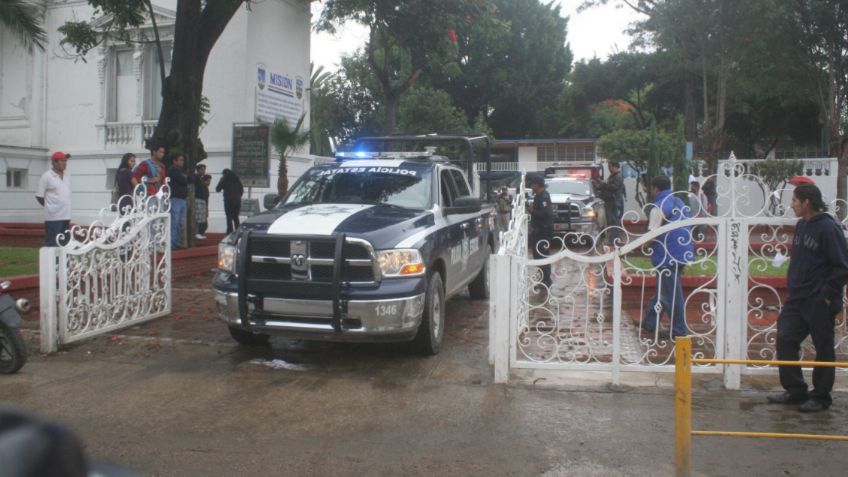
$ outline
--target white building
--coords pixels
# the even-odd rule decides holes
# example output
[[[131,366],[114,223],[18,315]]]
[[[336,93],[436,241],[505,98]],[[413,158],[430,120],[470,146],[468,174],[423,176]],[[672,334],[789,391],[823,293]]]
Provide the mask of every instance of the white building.
[[[49,0],[43,11],[43,26],[49,36],[46,52],[28,53],[9,31],[0,26],[0,178],[0,217],[0,222],[41,222],[44,215],[34,196],[39,177],[49,166],[49,153],[59,150],[72,154],[68,164],[73,186],[73,222],[89,224],[108,203],[114,173],[123,152],[134,152],[141,160],[150,154],[143,149],[143,138],[152,134],[161,104],[157,53],[152,43],[106,44],[91,52],[84,61],[74,61],[60,43],[62,35],[56,30],[67,21],[92,19],[92,9],[85,0]],[[305,112],[308,127],[308,92],[310,53],[310,9],[308,0],[264,0],[239,9],[216,44],[207,65],[203,93],[209,100],[212,109],[200,134],[208,153],[207,172],[214,176],[211,189],[210,231],[224,231],[223,199],[213,191],[222,169],[231,167],[232,129],[234,123],[250,123],[275,112],[292,120]],[[154,9],[168,64],[173,33],[175,0],[154,0]],[[289,164],[290,179],[296,178],[313,159],[307,154],[296,154]],[[272,79],[281,79],[280,86],[289,88],[283,102],[269,103]],[[147,22],[138,34],[152,38],[152,23]],[[268,85],[258,82],[259,70],[266,72]],[[254,199],[273,189],[253,189]],[[271,170],[277,170],[277,156],[271,151]],[[108,23],[110,18],[96,18],[97,22]],[[275,187],[276,176],[270,177],[270,186]]]

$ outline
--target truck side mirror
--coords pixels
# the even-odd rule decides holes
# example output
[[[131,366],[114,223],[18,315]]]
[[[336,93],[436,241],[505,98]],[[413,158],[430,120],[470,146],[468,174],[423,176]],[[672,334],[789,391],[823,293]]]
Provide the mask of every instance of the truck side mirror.
[[[266,210],[270,210],[276,206],[280,199],[280,197],[276,194],[265,194],[263,198],[263,204]]]
[[[468,195],[470,196],[461,196],[456,199],[451,207],[445,208],[445,215],[474,213],[481,211],[482,205],[480,198]]]

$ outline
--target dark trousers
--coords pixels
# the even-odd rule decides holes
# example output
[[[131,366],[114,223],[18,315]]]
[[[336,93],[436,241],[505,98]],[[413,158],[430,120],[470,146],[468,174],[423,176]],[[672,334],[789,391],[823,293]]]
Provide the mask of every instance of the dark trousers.
[[[54,221],[45,221],[45,247],[54,247],[63,246],[68,243],[70,236],[68,231],[70,228],[70,220],[58,220]],[[62,240],[58,240],[56,236],[62,233],[64,236]]]
[[[663,311],[668,314],[670,323],[671,333],[674,337],[688,335],[688,329],[685,316],[685,296],[683,291],[681,278],[686,266],[677,264],[656,269],[657,283],[657,290],[655,295],[649,303],[641,326],[649,330],[655,330],[659,323]]]
[[[198,228],[198,234],[203,235],[204,235],[206,231],[208,228],[208,223],[206,222],[200,222],[197,224]]]
[[[237,229],[240,223],[239,217],[241,202],[240,200],[230,200],[224,199],[224,205],[227,224],[227,235]]]
[[[800,299],[790,299],[785,303],[778,319],[777,328],[777,360],[798,361],[801,343],[807,336],[811,336],[816,352],[816,361],[835,362],[834,335],[835,316],[843,304],[839,299],[829,305],[823,299],[815,297]],[[835,380],[835,367],[813,367],[813,391],[807,396],[811,399],[816,399],[829,406],[833,402],[830,394]],[[792,395],[802,395],[807,393],[807,384],[804,379],[801,368],[797,366],[779,366],[780,384]]]
[[[553,234],[552,229],[544,229],[536,230],[535,227],[533,232],[530,236],[530,246],[531,246],[534,259],[546,258],[550,253],[549,246],[546,246],[544,241],[548,241],[549,244]],[[551,283],[551,265],[544,265],[540,266],[543,276],[543,283],[549,286]]]

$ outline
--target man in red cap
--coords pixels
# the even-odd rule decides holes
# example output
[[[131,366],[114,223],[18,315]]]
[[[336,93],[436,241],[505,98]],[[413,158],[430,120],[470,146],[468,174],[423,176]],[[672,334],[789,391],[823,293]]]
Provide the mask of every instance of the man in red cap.
[[[52,167],[41,176],[36,193],[36,201],[45,208],[45,246],[52,247],[59,246],[60,242],[56,237],[62,233],[61,246],[68,242],[71,214],[71,180],[69,174],[66,170],[67,162],[71,155],[60,151],[52,153],[51,159]]]

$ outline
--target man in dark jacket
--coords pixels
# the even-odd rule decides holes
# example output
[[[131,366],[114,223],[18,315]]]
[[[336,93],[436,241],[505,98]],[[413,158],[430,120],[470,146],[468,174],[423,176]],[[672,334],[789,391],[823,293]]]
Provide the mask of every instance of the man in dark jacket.
[[[541,177],[533,177],[530,184],[534,194],[534,198],[531,212],[531,220],[532,232],[530,236],[530,244],[532,248],[534,258],[539,259],[547,256],[549,249],[549,242],[553,235],[553,219],[554,215],[552,202],[549,194],[545,188],[544,181]],[[543,274],[543,278],[542,283],[549,288],[551,284],[551,265],[544,265],[540,267]]]
[[[816,351],[816,361],[835,362],[834,338],[835,315],[843,309],[843,288],[848,280],[848,249],[842,227],[831,215],[827,214],[820,190],[814,185],[805,184],[796,187],[793,194],[791,206],[799,220],[796,225],[787,277],[789,296],[782,309],[777,324],[777,360],[798,361],[801,342],[810,334]],[[784,393],[768,397],[769,403],[782,404],[800,404],[798,410],[802,412],[816,412],[828,409],[833,401],[830,394],[834,383],[835,369],[831,367],[816,367],[813,371],[813,390],[810,394],[799,366],[779,366],[780,383],[785,389]]]
[[[203,164],[197,164],[197,170],[195,188],[195,220],[197,224],[197,233],[195,238],[199,240],[206,239],[205,233],[208,227],[208,215],[209,193],[209,187],[211,183],[211,176],[206,173],[206,166]]]
[[[168,172],[170,192],[171,237],[172,250],[182,248],[182,236],[185,228],[187,209],[188,185],[193,176],[189,177],[183,170],[185,159],[182,154],[178,154],[173,160]]]
[[[615,244],[615,240],[621,236],[621,222],[624,211],[625,191],[625,187],[623,177],[620,170],[620,164],[616,161],[608,161],[608,167],[610,174],[606,182],[595,181],[595,186],[598,192],[599,197],[604,201],[604,208],[606,219],[605,227],[620,227],[612,230],[607,233],[607,240],[610,245]]]

